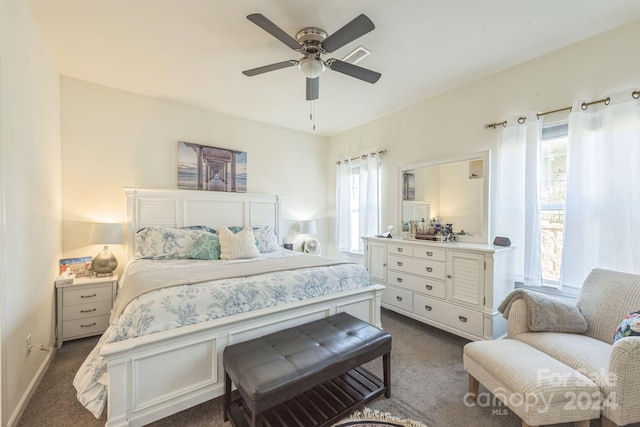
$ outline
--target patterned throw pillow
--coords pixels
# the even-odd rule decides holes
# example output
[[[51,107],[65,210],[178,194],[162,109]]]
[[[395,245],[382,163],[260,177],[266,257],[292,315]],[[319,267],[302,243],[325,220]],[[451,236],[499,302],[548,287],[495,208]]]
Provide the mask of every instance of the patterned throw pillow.
[[[160,259],[176,259],[187,258],[195,242],[206,232],[197,230],[192,230],[177,228],[170,228],[148,227],[137,233],[136,237],[138,244],[137,258]]]
[[[220,242],[218,236],[208,233],[206,233],[199,238],[194,244],[190,252],[188,257],[193,259],[212,260],[216,260],[220,259]]]
[[[224,260],[243,259],[252,258],[260,256],[260,253],[255,243],[255,236],[252,229],[247,226],[236,234],[224,226],[218,231],[218,236],[220,240],[221,252],[220,259]]]
[[[613,341],[614,343],[618,340],[625,337],[632,336],[640,336],[640,310],[627,314],[621,323],[616,330],[614,336]]]
[[[280,249],[274,229],[272,226],[265,226],[260,228],[254,229],[256,244],[260,253],[272,252]]]

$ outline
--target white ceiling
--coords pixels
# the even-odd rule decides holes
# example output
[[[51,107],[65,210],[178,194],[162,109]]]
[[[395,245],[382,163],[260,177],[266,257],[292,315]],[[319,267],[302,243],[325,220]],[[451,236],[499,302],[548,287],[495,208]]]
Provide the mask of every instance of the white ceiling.
[[[29,6],[62,75],[307,132],[313,132],[309,116],[310,105],[305,99],[305,78],[295,66],[253,77],[245,77],[240,71],[290,59],[299,59],[299,55],[247,19],[248,14],[260,12],[293,37],[303,27],[316,26],[331,34],[362,12],[376,24],[375,30],[325,57],[341,58],[361,44],[373,52],[358,65],[382,73],[382,78],[373,85],[327,69],[320,77],[320,98],[315,103],[317,134],[329,136],[520,63],[640,18],[640,1],[634,0],[387,0],[80,0],[28,0]]]

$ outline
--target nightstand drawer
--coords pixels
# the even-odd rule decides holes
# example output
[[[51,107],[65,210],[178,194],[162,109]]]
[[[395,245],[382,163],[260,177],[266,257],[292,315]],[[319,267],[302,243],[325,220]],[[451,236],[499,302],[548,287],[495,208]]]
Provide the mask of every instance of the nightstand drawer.
[[[111,301],[113,291],[112,285],[108,283],[109,284],[99,285],[88,288],[84,287],[81,289],[70,289],[68,288],[64,290],[63,301],[63,305],[66,306],[77,304],[82,304],[99,301]]]
[[[104,315],[110,315],[110,311],[112,307],[111,301],[110,299],[106,301],[97,301],[84,304],[79,304],[64,306],[63,311],[63,317],[66,321]]]
[[[87,335],[93,335],[104,332],[109,327],[109,315],[105,315],[101,316],[96,316],[84,319],[65,321],[63,323],[62,331],[63,339]]]

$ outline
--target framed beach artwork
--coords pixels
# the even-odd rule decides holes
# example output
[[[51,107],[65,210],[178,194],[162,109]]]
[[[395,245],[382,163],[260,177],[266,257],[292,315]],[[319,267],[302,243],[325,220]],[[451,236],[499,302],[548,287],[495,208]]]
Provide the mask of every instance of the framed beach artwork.
[[[245,193],[247,189],[247,152],[202,145],[183,141],[178,141],[178,189],[185,189],[213,191],[238,192]]]

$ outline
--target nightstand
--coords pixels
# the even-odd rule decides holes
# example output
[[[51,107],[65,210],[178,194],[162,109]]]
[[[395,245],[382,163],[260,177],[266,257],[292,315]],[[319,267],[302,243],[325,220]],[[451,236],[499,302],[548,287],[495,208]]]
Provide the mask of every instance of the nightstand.
[[[118,275],[106,277],[75,278],[72,284],[56,284],[57,292],[57,337],[58,347],[61,347],[64,341],[101,334],[108,328],[110,314],[117,291]]]

